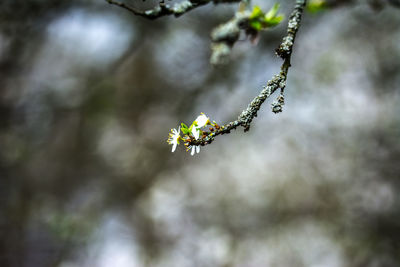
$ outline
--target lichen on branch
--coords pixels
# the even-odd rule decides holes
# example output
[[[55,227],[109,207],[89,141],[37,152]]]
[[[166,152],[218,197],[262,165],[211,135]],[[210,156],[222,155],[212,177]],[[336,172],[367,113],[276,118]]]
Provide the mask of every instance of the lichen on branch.
[[[243,127],[245,132],[249,130],[251,123],[256,116],[258,111],[267,98],[269,98],[276,90],[280,89],[280,93],[276,100],[272,105],[272,112],[277,113],[282,111],[284,103],[284,92],[292,53],[296,35],[300,27],[302,14],[307,0],[296,0],[295,6],[289,18],[287,30],[287,34],[283,39],[279,46],[276,50],[276,54],[284,60],[279,73],[273,76],[267,83],[260,92],[241,113],[236,120],[221,126],[215,122],[211,122],[205,114],[201,114],[189,127],[182,123],[178,129],[172,129],[167,142],[172,145],[172,152],[174,152],[178,144],[183,141],[187,149],[191,149],[191,154],[199,153],[200,147],[212,143],[217,136],[229,133],[240,126]],[[261,30],[277,25],[284,17],[277,13],[279,6],[277,3],[269,12],[265,13],[257,6],[250,12],[250,0],[186,0],[172,5],[166,4],[163,0],[154,8],[146,11],[142,11],[115,0],[105,0],[111,4],[116,5],[128,10],[136,15],[150,19],[154,19],[169,15],[173,15],[177,17],[195,8],[210,3],[225,3],[240,2],[242,8],[235,15],[235,17],[226,23],[219,26],[212,32],[213,48],[213,55],[216,61],[224,57],[229,53],[232,46],[238,39],[240,34],[240,30],[244,30],[257,33]],[[181,130],[183,134],[181,138]]]
[[[191,10],[204,5],[211,3],[217,4],[220,3],[231,3],[240,2],[240,0],[185,0],[175,4],[171,5],[162,1],[155,7],[152,9],[144,11],[138,9],[119,1],[113,0],[104,0],[110,4],[118,6],[125,9],[129,11],[135,15],[144,17],[151,20],[159,18],[165,16],[174,15],[172,16],[178,17]]]
[[[260,31],[271,28],[277,25],[282,21],[284,17],[282,14],[278,14],[279,4],[275,4],[268,12],[264,13],[259,6],[254,6],[253,10],[250,9],[248,3],[242,1],[241,6],[232,19],[227,22],[220,25],[213,30],[211,34],[212,44],[211,46],[212,52],[210,63],[216,65],[227,63],[232,48],[239,38],[241,32],[245,32],[246,36],[250,36],[250,40],[255,40]]]
[[[276,51],[276,54],[281,57],[284,61],[278,74],[272,77],[267,83],[258,95],[251,102],[245,110],[243,110],[236,120],[219,127],[219,129],[210,133],[203,134],[204,138],[196,139],[191,140],[188,145],[195,146],[203,146],[212,143],[216,136],[226,134],[240,126],[244,128],[244,131],[248,131],[253,120],[257,115],[257,113],[266,99],[272,95],[276,90],[280,89],[281,93],[278,97],[276,102],[272,104],[272,111],[275,113],[281,112],[284,101],[284,97],[283,93],[286,86],[286,82],[292,53],[296,35],[301,25],[301,19],[306,2],[306,0],[296,0],[295,6],[289,18],[287,30],[287,35],[283,38],[282,42]]]

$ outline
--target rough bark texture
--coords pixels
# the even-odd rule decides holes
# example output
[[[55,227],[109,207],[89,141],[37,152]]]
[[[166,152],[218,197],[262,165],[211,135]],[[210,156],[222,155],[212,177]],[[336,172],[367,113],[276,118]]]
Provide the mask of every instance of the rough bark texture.
[[[211,143],[216,136],[228,133],[240,126],[244,127],[244,131],[249,131],[252,120],[257,116],[257,113],[264,101],[274,93],[277,89],[281,89],[281,93],[278,97],[276,102],[272,105],[272,111],[276,113],[280,112],[284,103],[283,91],[286,85],[287,76],[290,65],[291,56],[296,35],[300,27],[302,14],[307,0],[297,0],[293,11],[290,16],[287,31],[287,36],[284,37],[282,42],[276,51],[276,52],[284,61],[281,67],[280,73],[270,79],[259,95],[254,98],[245,110],[239,115],[237,120],[230,122],[211,133],[207,133],[204,138],[196,140],[191,140],[190,145],[206,145]]]

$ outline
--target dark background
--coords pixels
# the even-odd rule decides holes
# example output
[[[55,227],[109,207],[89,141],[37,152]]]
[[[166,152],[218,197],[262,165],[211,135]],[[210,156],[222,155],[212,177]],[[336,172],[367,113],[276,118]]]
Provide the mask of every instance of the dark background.
[[[209,5],[195,10],[177,19],[171,17],[149,21],[103,1],[2,0],[0,4],[0,266],[124,267],[137,266],[249,266],[333,267],[340,266],[400,266],[400,10],[388,5],[378,12],[362,1],[317,14],[307,13],[296,42],[286,90],[286,102],[283,113],[276,115],[270,111],[271,100],[263,106],[249,133],[239,131],[220,137],[192,158],[181,145],[174,154],[166,141],[169,130],[183,122],[190,124],[201,111],[221,124],[234,120],[272,76],[278,72],[281,62],[273,53],[285,33],[287,19],[282,25],[263,33],[257,47],[244,40],[235,45],[229,65],[216,68],[209,65],[210,30],[232,17],[237,5]],[[144,8],[153,7],[156,1],[126,1],[132,5]],[[288,16],[293,5],[292,1],[282,1],[282,11]],[[267,10],[274,3],[260,0],[255,2]]]

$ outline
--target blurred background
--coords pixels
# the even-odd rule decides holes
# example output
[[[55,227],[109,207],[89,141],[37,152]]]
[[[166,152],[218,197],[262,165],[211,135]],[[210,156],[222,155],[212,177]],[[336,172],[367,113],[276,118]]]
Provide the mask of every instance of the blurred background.
[[[273,75],[279,72],[281,60],[273,54],[285,33],[287,20],[280,26],[263,33],[256,47],[244,38],[235,45],[229,65],[215,68],[209,65],[211,30],[232,17],[237,5],[209,5],[192,11],[177,19],[168,17],[151,22],[100,0],[2,0],[0,4],[0,266],[123,267],[140,266],[202,267],[213,266],[261,267],[265,266],[316,267],[400,266],[400,9],[385,5],[378,11],[363,1],[315,14],[306,13],[295,46],[286,91],[286,102],[283,113],[272,114],[269,102],[264,104],[248,133],[240,130],[218,138],[193,158],[181,145],[174,154],[166,141],[169,131],[183,122],[190,124],[201,111],[220,124],[234,120]],[[125,1],[143,9],[154,6],[157,1]],[[281,1],[281,11],[288,16],[293,6],[292,1]],[[273,1],[253,1],[265,10],[272,7]]]

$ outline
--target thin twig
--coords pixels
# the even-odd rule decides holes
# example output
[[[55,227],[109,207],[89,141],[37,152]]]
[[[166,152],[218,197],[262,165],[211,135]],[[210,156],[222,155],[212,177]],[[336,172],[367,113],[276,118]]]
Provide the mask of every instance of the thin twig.
[[[281,67],[280,73],[274,76],[273,77],[262,90],[259,95],[254,98],[245,110],[239,115],[237,120],[230,122],[223,126],[218,127],[215,131],[205,133],[201,139],[191,139],[187,145],[190,146],[207,145],[214,141],[214,138],[219,135],[226,134],[240,126],[244,127],[244,131],[249,131],[252,120],[257,116],[257,113],[264,101],[274,93],[277,89],[281,89],[281,94],[282,92],[286,85],[288,71],[291,65],[290,62],[295,38],[301,23],[301,18],[307,0],[296,0],[295,7],[289,18],[287,31],[287,35],[283,38],[282,42],[276,51],[277,55],[281,57],[284,61]],[[283,100],[283,95],[278,96],[278,103],[273,105],[273,111],[277,112],[281,111]]]
[[[141,16],[145,16],[145,12],[138,10],[125,4],[124,3],[112,0],[104,0],[110,4],[118,6],[127,10],[131,12],[136,15]]]
[[[241,1],[239,0],[185,0],[179,3],[173,4],[175,5],[170,5],[164,2],[160,2],[160,4],[152,9],[144,11],[142,11],[127,5],[121,2],[113,0],[104,0],[110,4],[118,6],[127,10],[138,16],[141,16],[151,20],[159,18],[164,16],[173,15],[176,17],[178,17],[189,11],[193,9],[207,4],[211,2],[215,4],[222,3],[232,3]]]

